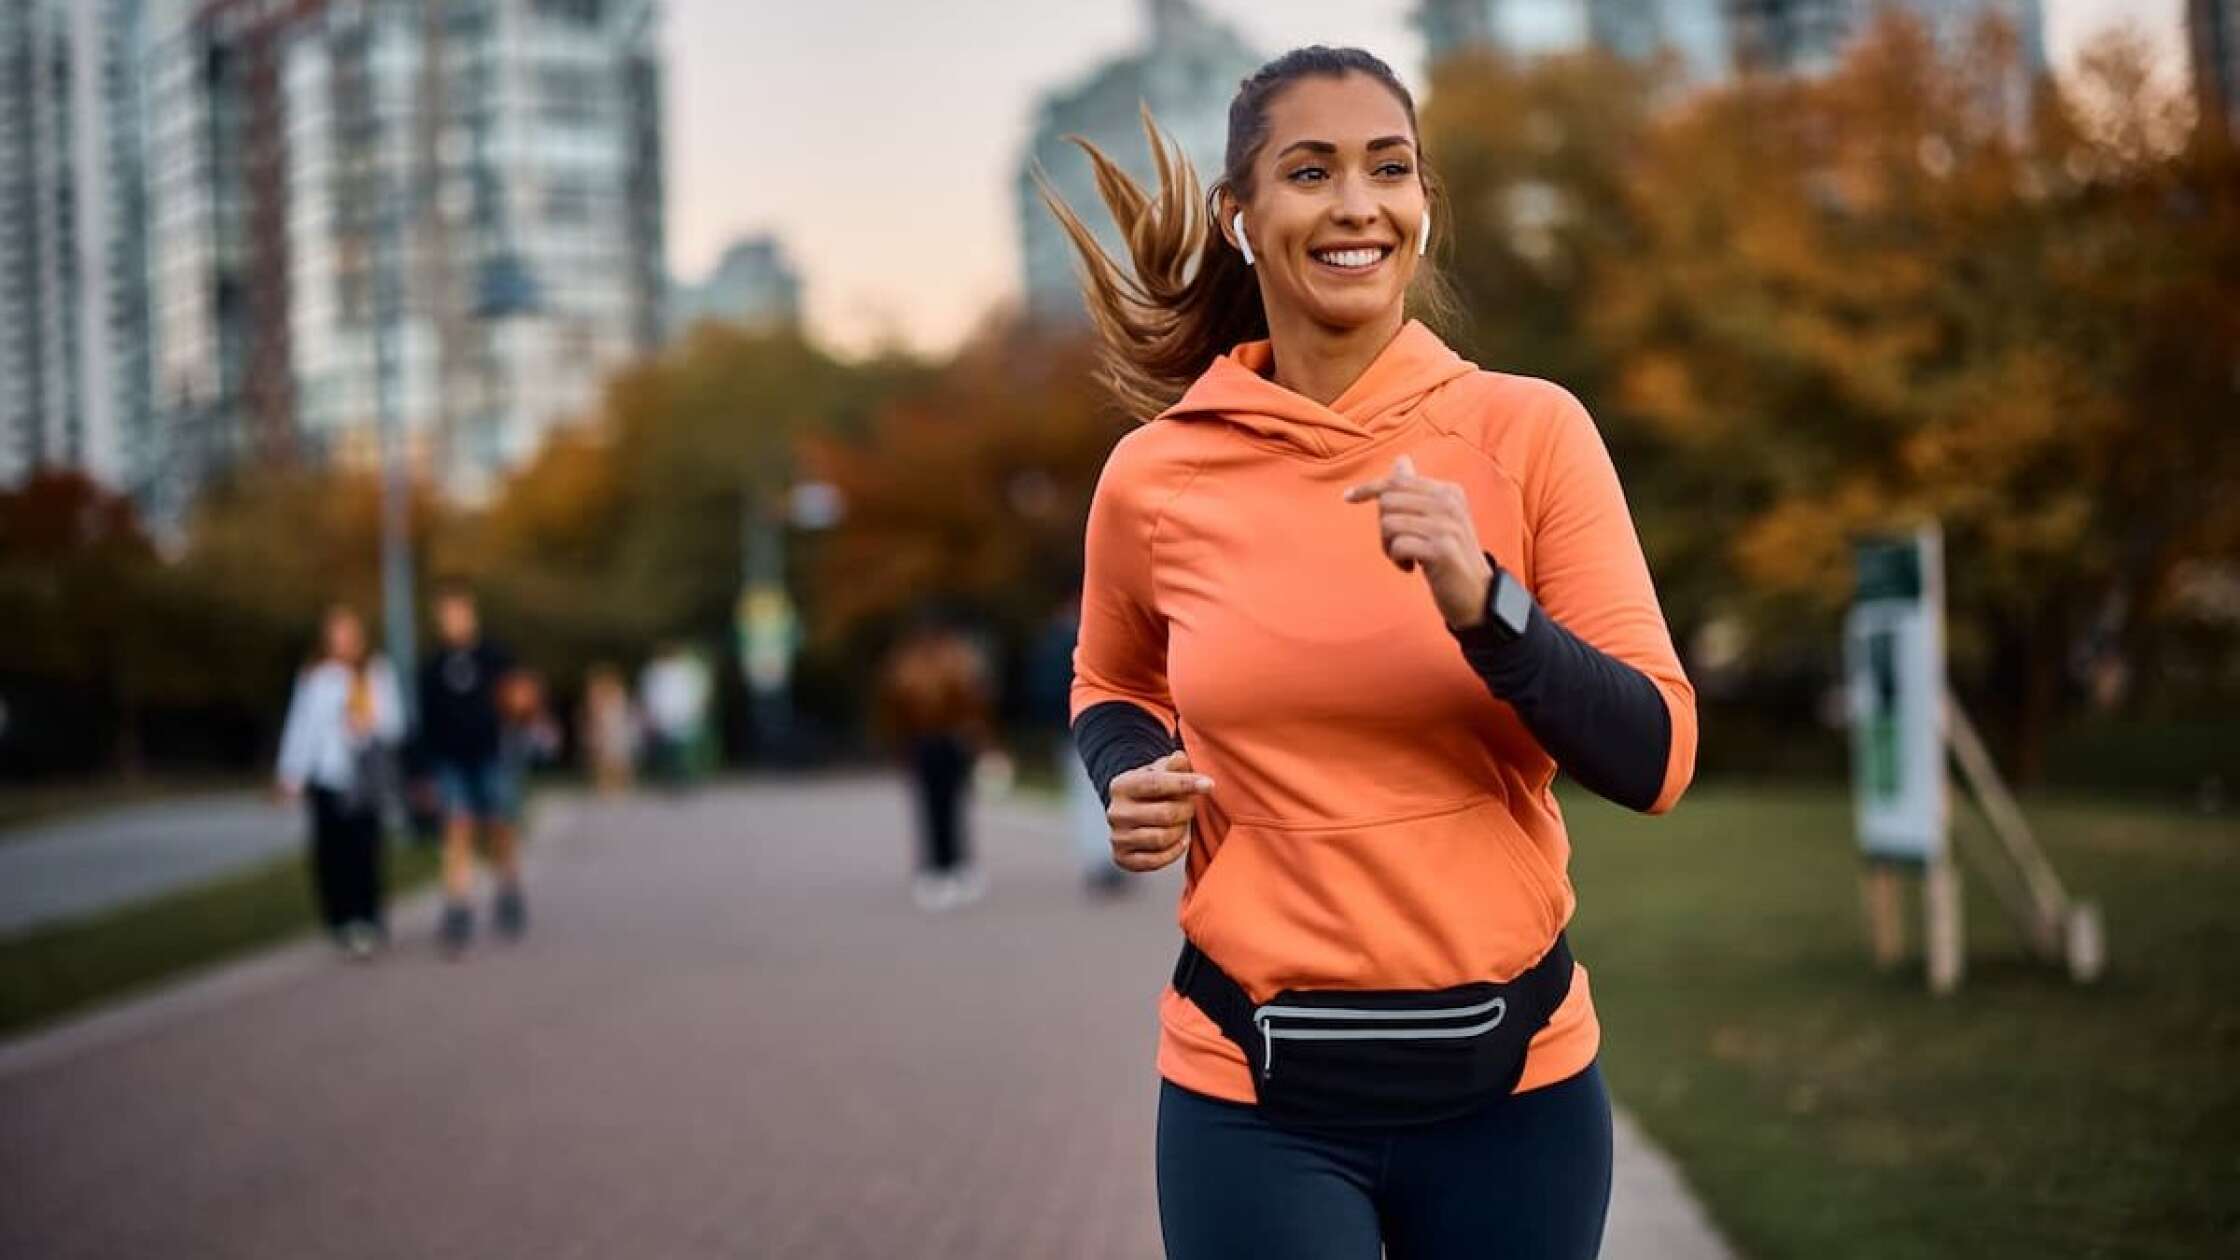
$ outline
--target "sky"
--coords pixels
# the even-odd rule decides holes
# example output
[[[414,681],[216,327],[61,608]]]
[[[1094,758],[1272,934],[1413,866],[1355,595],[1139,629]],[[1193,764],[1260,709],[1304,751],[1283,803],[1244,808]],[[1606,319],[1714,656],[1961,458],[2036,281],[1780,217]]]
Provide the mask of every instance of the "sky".
[[[1019,290],[1013,182],[1038,95],[1141,43],[1148,25],[1142,0],[665,0],[668,255],[673,274],[688,282],[702,278],[733,239],[756,231],[776,233],[802,274],[811,334],[846,354],[897,341],[924,354],[951,350],[987,310]],[[1407,21],[1415,0],[1199,0],[1200,7],[1237,28],[1250,45],[1271,53],[1309,43],[1356,44],[1382,56],[1414,87],[1422,81],[1423,42]],[[2131,22],[2170,66],[2183,66],[2183,0],[2044,0],[2049,52],[2058,70],[2092,36],[2119,20]]]

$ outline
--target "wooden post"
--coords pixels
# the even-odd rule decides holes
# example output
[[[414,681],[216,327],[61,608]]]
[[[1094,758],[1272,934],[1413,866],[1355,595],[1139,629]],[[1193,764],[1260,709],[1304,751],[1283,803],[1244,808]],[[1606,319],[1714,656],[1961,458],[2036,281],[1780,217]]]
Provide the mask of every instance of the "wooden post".
[[[2069,896],[2037,843],[2020,808],[2004,784],[1982,740],[1948,688],[1945,703],[1947,743],[1985,817],[2026,890],[2030,905],[2028,917],[2019,924],[2032,950],[2045,959],[2059,959],[2064,951],[2065,922],[2069,914]]]
[[[1929,986],[1934,995],[1948,995],[1957,989],[1964,973],[1965,950],[1961,876],[1948,850],[1931,858],[1924,873],[1924,937],[1927,957]]]
[[[1885,972],[1895,969],[1903,960],[1905,949],[1905,930],[1900,871],[1890,862],[1869,860],[1861,871],[1861,892],[1871,957],[1877,969]]]

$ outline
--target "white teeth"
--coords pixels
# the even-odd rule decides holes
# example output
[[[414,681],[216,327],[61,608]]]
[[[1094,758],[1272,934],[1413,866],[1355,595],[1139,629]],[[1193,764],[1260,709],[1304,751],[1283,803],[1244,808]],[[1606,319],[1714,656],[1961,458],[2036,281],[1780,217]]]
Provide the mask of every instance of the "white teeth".
[[[1356,249],[1316,252],[1315,257],[1319,260],[1334,266],[1354,268],[1371,266],[1381,259],[1385,251],[1377,248],[1360,248]]]

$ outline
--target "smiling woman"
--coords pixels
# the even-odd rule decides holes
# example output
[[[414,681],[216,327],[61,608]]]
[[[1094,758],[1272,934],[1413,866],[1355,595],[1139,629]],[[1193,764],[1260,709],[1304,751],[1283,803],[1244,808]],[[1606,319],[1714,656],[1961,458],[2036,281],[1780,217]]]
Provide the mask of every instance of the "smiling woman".
[[[1586,410],[1558,385],[1475,368],[1405,312],[1436,283],[1424,256],[1441,212],[1408,93],[1384,63],[1360,50],[1314,47],[1286,54],[1245,81],[1231,105],[1225,167],[1210,196],[1147,116],[1159,187],[1149,194],[1086,143],[1130,260],[1108,258],[1076,215],[1044,187],[1077,252],[1109,384],[1146,422],[1112,450],[1091,505],[1072,704],[1076,744],[1107,808],[1114,864],[1141,873],[1187,858],[1182,954],[1160,1008],[1158,1175],[1163,1233],[1172,1260],[1263,1254],[1314,1260],[1503,1256],[1567,1260],[1597,1253],[1611,1180],[1611,1131],[1592,999],[1564,936],[1574,908],[1567,833],[1549,786],[1559,768],[1599,794],[1648,813],[1670,809],[1693,773],[1694,695],[1677,661],[1611,464]]]
[[[1362,50],[1311,47],[1279,57],[1243,83],[1231,104],[1224,171],[1206,196],[1190,163],[1146,111],[1145,124],[1159,186],[1149,194],[1100,149],[1075,137],[1094,165],[1099,189],[1129,246],[1132,268],[1107,257],[1080,216],[1043,181],[1042,195],[1072,241],[1081,262],[1090,312],[1104,338],[1106,382],[1133,413],[1146,418],[1170,406],[1213,358],[1239,343],[1270,337],[1270,311],[1334,317],[1340,328],[1364,305],[1390,310],[1389,325],[1345,338],[1376,351],[1398,330],[1404,295],[1435,325],[1453,312],[1452,292],[1424,252],[1434,216],[1442,220],[1440,186],[1420,152],[1413,99],[1387,65]],[[1330,280],[1367,280],[1356,292],[1305,289],[1300,281],[1309,261]],[[1309,244],[1291,235],[1336,196],[1339,214]],[[1378,256],[1310,260],[1304,249],[1342,250],[1351,245]],[[1267,141],[1277,127],[1300,138],[1270,156]],[[1303,250],[1288,259],[1277,253],[1288,241]],[[1338,309],[1317,297],[1300,302],[1310,291],[1336,298]]]

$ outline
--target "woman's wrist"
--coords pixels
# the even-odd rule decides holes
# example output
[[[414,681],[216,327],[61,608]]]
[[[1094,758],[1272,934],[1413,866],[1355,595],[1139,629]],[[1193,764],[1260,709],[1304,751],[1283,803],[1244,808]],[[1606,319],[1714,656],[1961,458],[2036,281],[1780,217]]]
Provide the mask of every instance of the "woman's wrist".
[[[1460,616],[1446,619],[1450,630],[1459,633],[1483,625],[1486,619],[1486,611],[1497,570],[1490,558],[1481,552],[1478,559],[1478,570],[1467,577],[1471,594]]]

